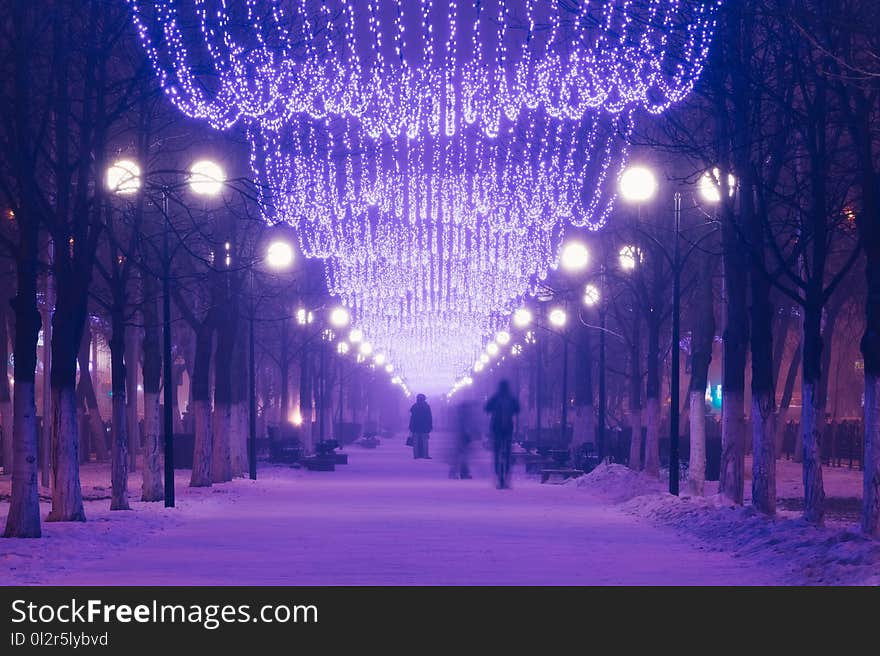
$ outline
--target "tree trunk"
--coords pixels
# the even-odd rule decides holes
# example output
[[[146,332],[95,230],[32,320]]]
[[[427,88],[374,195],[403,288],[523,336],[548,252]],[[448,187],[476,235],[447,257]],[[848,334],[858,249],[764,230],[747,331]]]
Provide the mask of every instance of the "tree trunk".
[[[13,444],[14,418],[8,373],[9,351],[8,316],[8,311],[10,300],[5,293],[0,298],[0,361],[3,365],[0,375],[0,443],[2,443],[2,454],[4,474],[11,475],[13,468],[14,453]]]
[[[23,217],[20,224],[20,241],[17,256],[17,294],[12,303],[15,316],[13,415],[13,447],[11,501],[4,533],[4,537],[39,538],[41,534],[37,473],[37,435],[35,389],[38,335],[42,324],[37,305],[37,221],[32,216],[27,220]]]
[[[763,223],[752,206],[751,175],[747,174],[743,178],[741,192],[744,215],[750,222],[749,228],[752,248],[750,284],[751,292],[751,361],[752,373],[751,384],[752,400],[750,417],[752,426],[752,505],[760,512],[774,516],[776,509],[776,440],[774,431],[775,391],[775,382],[773,378],[772,330],[773,310],[770,300],[770,284],[764,268],[764,254]]]
[[[125,347],[126,381],[126,422],[128,434],[129,471],[135,472],[137,468],[137,456],[140,450],[141,440],[141,434],[139,424],[138,399],[138,378],[139,348],[138,329],[134,326],[126,326]]]
[[[130,510],[128,500],[128,436],[126,398],[126,364],[124,360],[126,340],[125,335],[126,329],[122,307],[115,307],[112,313],[112,336],[110,341],[111,361],[112,421],[111,474],[111,510]],[[124,304],[124,299],[119,299],[116,301]]]
[[[706,462],[706,427],[705,392],[690,391],[689,410],[690,433],[688,479],[689,489],[692,495],[703,495],[705,478]]]
[[[280,394],[279,431],[290,424],[290,366],[289,343],[289,318],[285,318],[282,322],[281,333],[280,366],[281,385],[280,386]]]
[[[159,412],[159,398],[161,382],[162,360],[159,335],[159,322],[155,281],[149,276],[143,276],[143,298],[142,311],[144,323],[142,380],[144,391],[144,412],[143,435],[144,442],[142,501],[151,502],[164,500],[163,471],[163,451],[161,441],[161,428]]]
[[[866,373],[865,380],[864,426],[864,462],[862,530],[869,535],[880,538],[880,376],[872,373]]]
[[[210,365],[213,337],[213,327],[207,319],[199,328],[196,334],[196,346],[193,370],[192,392],[193,400],[194,438],[194,449],[193,466],[190,485],[194,487],[204,487],[211,486],[213,481],[212,460],[214,432],[211,425]]]
[[[301,433],[304,452],[308,454],[313,451],[312,428],[313,401],[312,400],[312,363],[308,347],[306,346],[302,351],[300,369],[300,387],[299,391],[300,406],[300,410],[303,422]]]
[[[772,394],[766,390],[758,392],[753,390],[751,410],[752,436],[752,505],[759,511],[768,515],[774,515],[776,510],[776,463],[773,403]]]
[[[697,283],[694,301],[691,365],[691,377],[689,385],[690,454],[688,471],[689,487],[692,494],[702,495],[705,480],[706,458],[706,431],[705,394],[708,383],[708,373],[712,358],[715,328],[712,281],[714,270],[714,258],[707,254],[703,254],[700,263],[700,278]]]
[[[645,460],[644,471],[649,474],[658,477],[660,468],[659,451],[660,413],[660,406],[659,399],[655,397],[648,397],[646,403],[646,410],[647,426],[645,446]]]
[[[746,351],[748,340],[748,319],[746,301],[746,263],[743,256],[744,247],[740,242],[734,216],[729,212],[723,219],[722,234],[723,248],[725,329],[723,340],[722,411],[722,451],[719,484],[719,493],[736,504],[743,504],[744,488],[745,425],[744,411]]]
[[[641,356],[641,314],[636,310],[633,314],[633,336],[630,357],[629,404],[629,419],[631,431],[631,436],[629,462],[629,467],[634,470],[640,470],[642,466],[641,459],[642,417],[642,379]]]
[[[82,335],[81,345],[77,357],[79,364],[79,392],[87,411],[90,437],[85,435],[79,436],[80,452],[80,462],[88,462],[90,449],[95,452],[97,461],[107,461],[106,431],[98,403],[95,389],[90,369],[92,335],[90,329],[86,328]]]
[[[819,410],[816,406],[816,381],[806,381],[802,387],[803,402],[801,423],[803,447],[804,520],[819,525],[824,524],[824,501],[825,497],[822,474],[820,440],[820,430],[817,420]]]
[[[652,307],[648,319],[647,385],[646,394],[646,416],[647,424],[644,471],[652,475],[659,475],[660,464],[659,449],[660,424],[661,420],[660,401],[661,386],[660,375],[660,329],[659,308]],[[660,274],[655,271],[655,277]]]
[[[52,425],[53,468],[52,509],[46,521],[85,521],[85,517],[79,475],[77,408],[75,389],[72,383],[63,384],[53,380],[52,392],[53,396],[52,403],[53,410]],[[56,325],[54,333],[58,335],[60,328]],[[54,361],[59,359],[56,351]]]

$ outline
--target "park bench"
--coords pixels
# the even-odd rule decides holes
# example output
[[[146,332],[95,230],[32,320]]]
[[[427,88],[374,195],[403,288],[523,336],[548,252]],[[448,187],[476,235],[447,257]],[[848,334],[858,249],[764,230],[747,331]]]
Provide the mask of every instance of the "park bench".
[[[552,479],[555,482],[561,482],[572,478],[576,478],[585,474],[582,470],[571,468],[550,468],[541,470],[541,483],[546,483]]]

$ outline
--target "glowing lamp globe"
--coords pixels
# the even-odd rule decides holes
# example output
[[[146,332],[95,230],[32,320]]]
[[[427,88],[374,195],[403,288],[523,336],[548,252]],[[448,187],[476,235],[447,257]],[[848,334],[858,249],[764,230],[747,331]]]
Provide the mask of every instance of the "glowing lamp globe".
[[[518,308],[513,315],[513,323],[518,328],[524,328],[531,324],[533,316],[530,310],[526,308]]]
[[[577,272],[585,270],[589,262],[589,252],[586,246],[582,242],[573,241],[567,243],[563,248],[560,257],[560,264],[563,270],[570,272]]]
[[[716,204],[720,202],[721,198],[721,191],[720,187],[721,175],[719,168],[714,168],[711,172],[707,171],[701,177],[698,184],[698,190],[704,202],[711,204]],[[732,174],[728,174],[727,185],[728,183],[728,193],[731,198],[735,189],[736,179]]]
[[[637,264],[637,251],[635,247],[631,245],[624,245],[619,252],[619,263],[622,270],[627,271],[631,271],[635,269]]]
[[[284,241],[275,241],[268,246],[266,254],[266,262],[271,268],[280,270],[290,267],[294,260],[294,251],[291,245]]]
[[[567,315],[565,311],[561,308],[554,308],[549,312],[548,318],[551,324],[552,325],[559,328],[564,327],[567,321]]]
[[[619,190],[621,195],[626,201],[634,203],[643,203],[653,198],[657,190],[658,186],[656,177],[650,169],[642,166],[633,166],[626,169],[621,176],[619,182]]]
[[[583,301],[586,306],[591,307],[596,305],[600,299],[600,291],[594,284],[587,284],[584,291]]]
[[[105,178],[105,183],[108,190],[115,193],[123,195],[130,195],[138,192],[141,186],[141,170],[137,163],[131,160],[125,159],[121,159],[113,163],[107,170]]]
[[[225,175],[223,169],[216,163],[210,160],[201,160],[194,163],[190,168],[189,185],[194,194],[208,196],[217,196],[221,191],[225,182]]]
[[[332,326],[338,328],[342,328],[348,325],[351,319],[349,311],[343,307],[336,307],[330,312],[329,321]]]

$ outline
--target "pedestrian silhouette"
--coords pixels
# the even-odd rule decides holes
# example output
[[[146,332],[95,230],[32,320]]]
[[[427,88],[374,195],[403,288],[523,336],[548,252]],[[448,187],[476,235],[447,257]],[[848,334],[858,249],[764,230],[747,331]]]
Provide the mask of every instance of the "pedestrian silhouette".
[[[429,435],[433,428],[432,415],[430,407],[426,402],[426,398],[424,394],[419,394],[415,403],[410,410],[410,414],[409,429],[412,435],[413,441],[413,453],[415,459],[430,459],[428,452],[428,443]]]
[[[449,477],[454,478],[471,479],[469,462],[471,445],[479,435],[477,424],[478,407],[473,401],[462,401],[456,408],[457,421],[455,442],[452,449]]]
[[[514,416],[520,412],[519,402],[511,392],[509,384],[506,380],[502,380],[499,384],[496,394],[489,399],[484,408],[486,412],[490,414],[490,429],[492,434],[496,485],[498,489],[510,488],[510,463],[514,424]]]

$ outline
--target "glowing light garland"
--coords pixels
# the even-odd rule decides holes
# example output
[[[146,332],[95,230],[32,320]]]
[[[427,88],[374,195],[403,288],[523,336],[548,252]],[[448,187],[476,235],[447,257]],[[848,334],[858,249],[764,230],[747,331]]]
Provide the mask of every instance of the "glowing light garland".
[[[637,112],[658,113],[687,96],[702,71],[721,0],[611,0],[573,3],[533,0],[129,0],[138,35],[168,97],[182,112],[222,130],[243,124],[250,140],[252,170],[261,187],[261,205],[268,223],[286,222],[296,227],[305,256],[325,258],[328,289],[350,307],[357,322],[358,362],[373,356],[408,394],[407,381],[423,390],[458,389],[500,352],[494,342],[483,352],[488,336],[503,333],[514,303],[533,288],[557,260],[565,225],[601,228],[613,203],[615,182],[626,163],[626,149],[614,134],[628,131]]]
[[[593,112],[625,113],[640,109],[656,114],[688,95],[703,69],[721,0],[611,0],[573,4],[547,0],[321,0],[129,0],[139,36],[169,98],[184,113],[224,129],[245,118],[279,127],[296,115],[354,117],[373,138],[386,135],[453,134],[467,124],[477,124],[488,137],[498,135],[503,115],[513,121],[524,111],[542,108],[552,116],[576,121]]]

